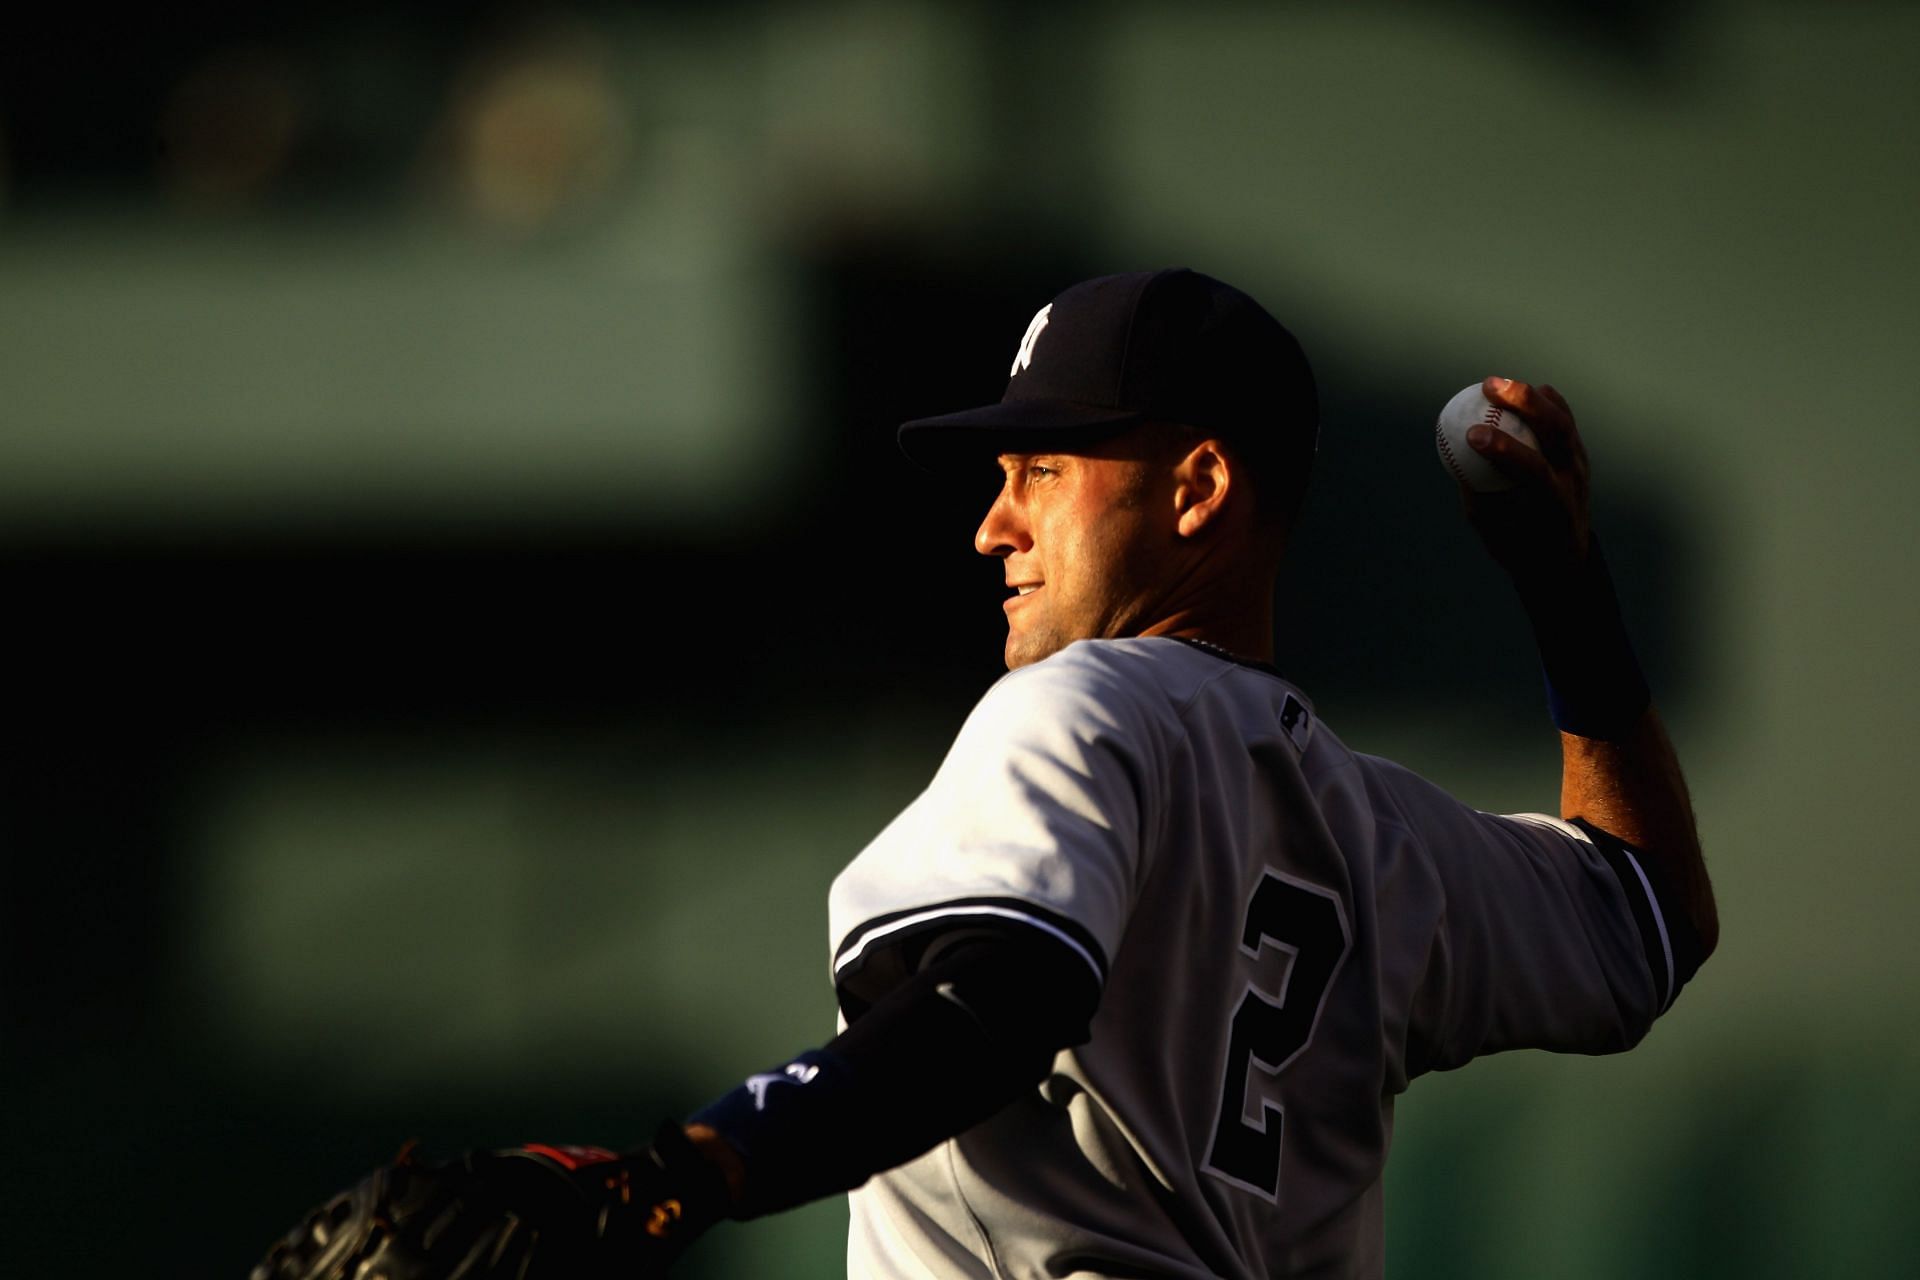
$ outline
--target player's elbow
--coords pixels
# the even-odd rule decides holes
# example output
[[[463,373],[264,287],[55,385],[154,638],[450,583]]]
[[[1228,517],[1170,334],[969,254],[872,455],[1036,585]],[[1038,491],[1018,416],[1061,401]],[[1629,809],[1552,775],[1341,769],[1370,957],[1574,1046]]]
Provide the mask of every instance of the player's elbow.
[[[1693,923],[1700,940],[1699,962],[1704,963],[1718,947],[1720,928],[1716,905],[1710,894],[1695,916]]]
[[[1678,882],[1673,891],[1684,925],[1681,947],[1685,954],[1675,957],[1682,971],[1680,981],[1687,980],[1718,947],[1720,927],[1716,900],[1699,845],[1696,839],[1691,845],[1687,856],[1678,863],[1678,874],[1670,877]]]
[[[1719,927],[1716,901],[1696,826],[1690,813],[1685,822],[1677,824],[1664,845],[1664,855],[1659,860],[1668,888],[1694,935],[1702,962],[1718,945]]]

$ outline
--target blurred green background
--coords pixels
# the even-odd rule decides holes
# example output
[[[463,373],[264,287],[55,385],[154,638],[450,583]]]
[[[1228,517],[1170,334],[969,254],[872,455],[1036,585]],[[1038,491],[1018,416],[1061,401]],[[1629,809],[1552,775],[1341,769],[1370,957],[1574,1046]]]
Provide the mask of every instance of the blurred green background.
[[[191,16],[46,15],[0,49],[0,538],[13,675],[0,806],[5,1073],[16,1145],[0,1204],[20,1274],[238,1275],[294,1215],[416,1135],[437,1150],[532,1139],[624,1143],[833,1028],[823,901],[831,874],[923,784],[974,696],[998,673],[1000,575],[968,546],[991,485],[923,479],[891,451],[898,420],[993,399],[1029,315],[1068,282],[1109,271],[1185,263],[1243,285],[1299,333],[1324,384],[1324,455],[1284,592],[1282,657],[1350,745],[1403,760],[1485,809],[1551,809],[1558,768],[1521,619],[1460,523],[1427,426],[1451,392],[1491,371],[1557,383],[1574,402],[1595,460],[1598,518],[1690,778],[1722,904],[1724,944],[1666,1022],[1624,1059],[1512,1055],[1418,1083],[1403,1102],[1389,1180],[1389,1267],[1402,1276],[1904,1276],[1920,1252],[1914,920],[1920,873],[1910,822],[1920,440],[1911,384],[1920,342],[1920,10],[1901,4],[1018,5],[967,3],[208,6]],[[716,1235],[689,1258],[691,1276],[836,1275],[846,1213],[832,1202]]]

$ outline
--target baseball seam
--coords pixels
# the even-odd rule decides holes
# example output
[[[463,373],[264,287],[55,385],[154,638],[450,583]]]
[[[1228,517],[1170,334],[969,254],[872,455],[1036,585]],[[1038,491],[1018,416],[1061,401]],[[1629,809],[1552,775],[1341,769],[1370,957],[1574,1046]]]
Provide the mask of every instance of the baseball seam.
[[[1443,424],[1436,423],[1436,441],[1444,461],[1456,479],[1464,483],[1471,483],[1450,447]],[[1489,403],[1487,412],[1482,419],[1482,423],[1497,430],[1503,416],[1504,410],[1502,406]]]
[[[1436,441],[1440,452],[1448,468],[1458,481],[1465,482],[1466,478],[1448,443],[1447,436],[1443,425],[1436,424]]]

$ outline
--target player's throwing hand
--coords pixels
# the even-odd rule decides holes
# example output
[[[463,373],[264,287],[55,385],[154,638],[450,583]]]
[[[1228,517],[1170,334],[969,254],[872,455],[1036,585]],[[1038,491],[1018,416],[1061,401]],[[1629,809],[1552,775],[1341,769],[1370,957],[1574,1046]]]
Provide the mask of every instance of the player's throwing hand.
[[[1468,432],[1468,444],[1515,483],[1512,489],[1492,493],[1476,492],[1462,482],[1461,489],[1467,514],[1493,558],[1519,582],[1571,572],[1585,563],[1591,538],[1589,508],[1590,471],[1587,455],[1567,401],[1552,385],[1535,386],[1509,378],[1488,377],[1481,386],[1486,398],[1515,412],[1531,426],[1540,447],[1536,450],[1502,431],[1479,425]]]

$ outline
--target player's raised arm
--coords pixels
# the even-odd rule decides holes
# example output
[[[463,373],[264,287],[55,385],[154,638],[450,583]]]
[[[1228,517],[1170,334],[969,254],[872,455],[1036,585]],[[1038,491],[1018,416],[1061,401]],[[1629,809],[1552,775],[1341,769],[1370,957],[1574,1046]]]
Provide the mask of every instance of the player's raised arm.
[[[1563,752],[1562,815],[1631,846],[1663,897],[1679,909],[1698,955],[1675,958],[1683,967],[1696,966],[1717,944],[1717,915],[1682,772],[1628,640],[1613,585],[1589,521],[1589,464],[1568,402],[1554,388],[1494,377],[1482,384],[1487,400],[1521,415],[1534,428],[1538,450],[1491,426],[1474,426],[1466,441],[1514,484],[1508,491],[1483,492],[1461,483],[1468,515],[1493,558],[1508,572],[1536,633]]]

